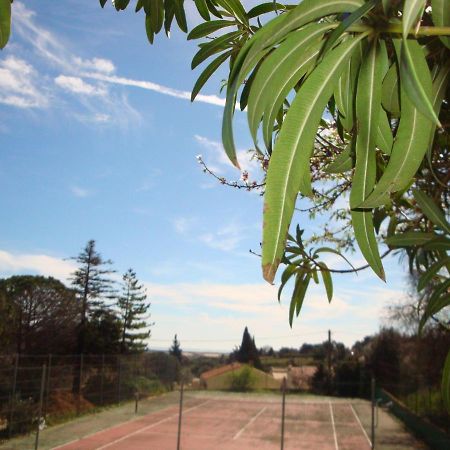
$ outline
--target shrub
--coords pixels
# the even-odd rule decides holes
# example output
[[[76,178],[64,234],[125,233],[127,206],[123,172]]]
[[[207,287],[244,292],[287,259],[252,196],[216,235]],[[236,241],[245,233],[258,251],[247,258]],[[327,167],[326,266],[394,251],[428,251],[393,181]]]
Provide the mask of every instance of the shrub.
[[[249,391],[254,389],[256,378],[252,370],[249,366],[244,366],[242,369],[235,373],[231,373],[230,388],[233,391],[244,392]]]

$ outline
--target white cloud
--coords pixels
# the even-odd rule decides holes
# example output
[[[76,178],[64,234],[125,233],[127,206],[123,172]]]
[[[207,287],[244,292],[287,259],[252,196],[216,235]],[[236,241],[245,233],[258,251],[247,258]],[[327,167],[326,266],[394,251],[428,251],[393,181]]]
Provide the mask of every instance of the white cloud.
[[[237,249],[240,243],[245,239],[247,227],[238,224],[233,222],[221,227],[217,231],[204,233],[199,236],[199,240],[211,248],[229,252]]]
[[[13,56],[9,56],[5,59],[0,61],[0,103],[21,108],[44,108],[48,106],[49,102],[47,94],[43,92],[42,88],[38,88],[38,83],[36,82],[39,77],[37,72],[32,65],[21,59]]]
[[[173,226],[176,232],[180,234],[184,234],[191,230],[193,225],[198,221],[194,218],[180,217],[173,220]]]
[[[67,280],[72,272],[77,268],[74,262],[43,254],[18,254],[0,250],[0,271],[4,277],[5,276],[20,273],[27,273],[31,272],[46,276],[52,276],[63,280]]]
[[[116,69],[112,61],[106,59],[100,58],[84,59],[77,57],[73,57],[74,61],[77,67],[81,70],[93,71],[98,72],[109,74],[114,73]]]
[[[68,76],[60,75],[54,79],[55,83],[60,87],[65,90],[76,94],[80,94],[90,96],[103,96],[107,94],[107,90],[102,87],[97,87],[90,84],[77,77]]]
[[[90,193],[88,189],[82,188],[78,186],[72,186],[70,189],[74,196],[81,198],[84,198],[90,195]]]
[[[181,99],[190,101],[191,93],[188,91],[183,91],[165,86],[149,81],[135,80],[133,79],[115,76],[110,76],[94,72],[83,73],[84,77],[110,83],[119,85],[136,87]],[[199,94],[196,98],[196,101],[219,106],[225,106],[225,100],[215,95],[203,95]]]

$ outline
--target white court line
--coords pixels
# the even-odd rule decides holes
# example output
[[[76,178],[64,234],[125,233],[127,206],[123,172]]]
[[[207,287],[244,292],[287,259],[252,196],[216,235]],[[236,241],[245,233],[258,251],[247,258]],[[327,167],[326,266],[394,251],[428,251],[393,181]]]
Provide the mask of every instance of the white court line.
[[[332,423],[334,439],[335,447],[336,450],[339,450],[339,446],[338,445],[336,431],[334,419],[333,411],[331,402],[329,402],[329,406],[331,418],[331,423]]]
[[[160,424],[168,421],[176,417],[178,417],[178,413],[177,413],[159,421],[137,430],[122,437],[106,444],[100,447],[97,447],[96,450],[101,450],[108,447],[120,442],[124,441],[130,437],[138,434],[154,427]],[[204,405],[210,401],[208,400],[196,406],[183,411],[183,415]]]
[[[249,422],[237,432],[233,438],[233,440],[234,440],[238,439],[245,430],[247,428],[267,409],[267,406],[266,406],[260,410],[255,416],[251,418]]]
[[[366,431],[362,425],[362,424],[352,405],[350,403],[349,405],[356,419],[364,434],[369,444],[370,448],[372,448],[372,443],[366,432]]]

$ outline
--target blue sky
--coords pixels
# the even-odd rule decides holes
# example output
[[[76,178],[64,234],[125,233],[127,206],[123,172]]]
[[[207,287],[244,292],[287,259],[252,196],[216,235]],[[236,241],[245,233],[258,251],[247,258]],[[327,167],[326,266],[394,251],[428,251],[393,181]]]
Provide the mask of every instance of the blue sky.
[[[279,305],[276,300],[277,287],[263,283],[258,259],[247,251],[260,249],[262,199],[257,194],[228,189],[202,172],[195,158],[199,153],[219,175],[234,180],[241,176],[228,162],[219,143],[223,100],[220,87],[225,71],[214,76],[194,105],[187,98],[199,72],[189,70],[196,45],[175,30],[169,40],[161,33],[152,47],[147,43],[142,14],[135,14],[133,8],[117,14],[109,2],[103,11],[96,2],[33,0],[13,3],[13,28],[11,40],[0,56],[0,206],[5,216],[0,225],[0,276],[21,273],[38,273],[66,280],[75,265],[65,258],[76,255],[89,239],[95,239],[101,255],[114,261],[119,274],[132,267],[147,287],[154,324],[149,348],[167,348],[176,332],[184,348],[228,351],[239,343],[245,324],[255,336],[257,345],[292,346],[325,340],[328,328],[336,339],[349,344],[378,329],[384,305],[403,297],[407,288],[405,271],[396,258],[386,262],[388,284],[381,283],[371,272],[335,278],[335,298],[329,306],[322,286],[314,287],[308,293],[300,318],[289,329],[287,297]],[[260,177],[258,166],[247,158],[246,150],[252,146],[243,113],[235,119],[237,144],[241,160],[254,179]],[[192,7],[188,6],[188,19],[191,26],[198,20]],[[327,262],[335,268],[342,268],[340,261],[331,257]],[[351,257],[357,265],[362,259],[357,253]]]

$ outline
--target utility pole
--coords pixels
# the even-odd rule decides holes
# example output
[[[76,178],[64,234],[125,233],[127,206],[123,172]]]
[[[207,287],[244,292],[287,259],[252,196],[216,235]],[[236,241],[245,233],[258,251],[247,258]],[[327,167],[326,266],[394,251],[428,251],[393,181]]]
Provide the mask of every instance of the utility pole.
[[[328,340],[327,359],[327,363],[328,369],[327,374],[328,390],[328,394],[331,394],[331,353],[332,349],[331,338],[331,330],[328,330]]]

